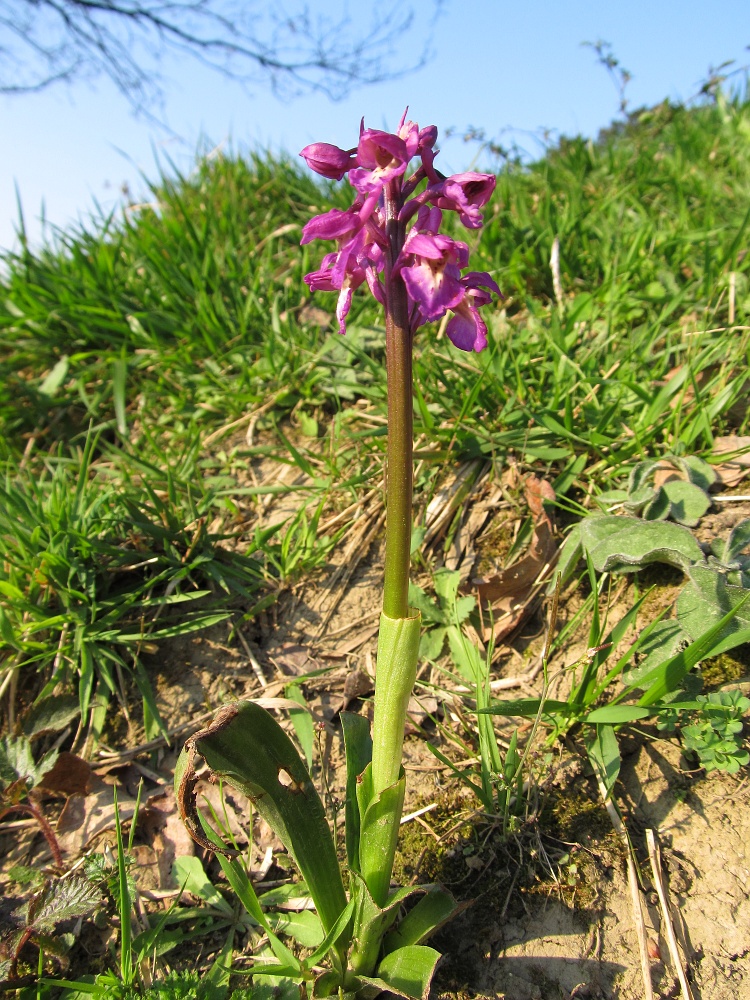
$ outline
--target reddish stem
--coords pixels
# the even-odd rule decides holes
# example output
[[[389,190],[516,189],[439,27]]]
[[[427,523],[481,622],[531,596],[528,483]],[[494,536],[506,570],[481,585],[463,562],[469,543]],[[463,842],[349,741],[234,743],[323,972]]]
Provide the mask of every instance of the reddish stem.
[[[55,866],[60,869],[64,868],[63,857],[58,842],[50,824],[40,811],[34,806],[28,803],[17,803],[5,807],[0,812],[0,822],[10,813],[15,812],[26,813],[34,818],[37,822],[47,842],[54,859]]]
[[[412,439],[412,344],[406,288],[400,275],[393,275],[393,268],[403,246],[405,235],[405,222],[398,220],[403,198],[399,179],[387,186],[385,191],[386,229],[390,247],[385,256],[386,361],[388,402],[388,431],[386,477],[386,543],[383,611],[389,618],[408,618],[408,594],[411,540],[413,476]]]

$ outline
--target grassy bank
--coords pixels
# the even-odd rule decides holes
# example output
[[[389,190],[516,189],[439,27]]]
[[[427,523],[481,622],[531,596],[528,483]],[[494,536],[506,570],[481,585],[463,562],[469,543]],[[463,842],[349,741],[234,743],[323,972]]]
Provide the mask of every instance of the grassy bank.
[[[5,257],[0,290],[0,452],[5,472],[0,488],[0,693],[8,699],[7,732],[33,700],[67,691],[76,697],[68,745],[79,752],[99,737],[118,702],[128,719],[135,689],[144,708],[128,736],[153,737],[161,727],[147,664],[162,644],[227,621],[227,628],[256,621],[284,592],[322,567],[356,507],[380,491],[386,424],[382,312],[367,296],[355,297],[346,338],[333,331],[334,294],[310,296],[302,275],[318,267],[322,246],[298,246],[302,227],[311,215],[348,204],[346,191],[314,182],[295,161],[250,154],[201,160],[190,175],[159,178],[145,202],[99,224],[60,233],[52,246]],[[535,164],[507,163],[478,241],[473,267],[491,272],[505,299],[487,311],[491,346],[477,357],[456,351],[438,328],[421,330],[415,352],[416,505],[421,516],[448,474],[466,459],[491,460],[497,475],[511,462],[553,482],[559,504],[574,516],[640,461],[668,454],[711,457],[716,435],[749,433],[747,369],[750,350],[750,99],[720,94],[700,107],[660,105],[608,130],[598,140],[564,139]],[[527,515],[508,551],[512,553],[532,534]],[[270,506],[283,500],[283,515],[269,517]]]

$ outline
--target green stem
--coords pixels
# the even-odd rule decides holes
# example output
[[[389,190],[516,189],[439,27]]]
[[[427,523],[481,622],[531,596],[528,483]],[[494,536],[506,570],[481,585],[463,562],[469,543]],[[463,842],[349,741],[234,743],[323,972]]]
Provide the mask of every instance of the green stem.
[[[413,467],[412,418],[412,338],[410,330],[406,289],[400,276],[392,276],[393,266],[402,248],[405,236],[405,225],[397,220],[400,207],[400,189],[395,183],[386,189],[386,230],[390,243],[390,253],[386,253],[385,274],[386,302],[386,356],[388,407],[388,431],[386,481],[386,545],[383,611],[390,619],[408,618],[408,595],[412,516]]]

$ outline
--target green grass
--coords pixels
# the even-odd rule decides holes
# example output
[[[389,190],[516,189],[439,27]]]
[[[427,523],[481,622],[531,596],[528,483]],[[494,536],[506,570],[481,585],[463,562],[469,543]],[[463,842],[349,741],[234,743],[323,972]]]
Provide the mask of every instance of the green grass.
[[[1,686],[34,668],[47,692],[62,680],[75,682],[83,711],[123,691],[122,674],[132,674],[146,699],[148,724],[156,724],[140,653],[142,645],[234,612],[241,596],[244,612],[325,561],[331,541],[318,536],[320,512],[342,509],[380,483],[385,428],[384,339],[380,309],[362,294],[355,302],[346,339],[332,332],[333,295],[316,295],[314,312],[302,275],[316,267],[326,247],[299,247],[300,228],[313,213],[348,203],[345,186],[318,185],[290,160],[254,154],[201,160],[191,175],[163,177],[150,189],[151,204],[85,228],[59,233],[53,246],[6,256],[0,290],[0,451],[5,467],[0,516],[0,586],[3,592]],[[472,266],[491,271],[507,297],[489,316],[492,347],[477,357],[461,354],[433,329],[421,330],[416,347],[415,434],[425,460],[418,477],[418,502],[431,494],[445,468],[467,457],[516,458],[553,476],[561,493],[603,488],[630,463],[668,451],[709,454],[715,434],[747,430],[750,203],[750,102],[745,95],[720,96],[695,109],[663,104],[611,130],[598,141],[564,140],[534,165],[509,164],[500,175]],[[290,464],[305,477],[296,515],[272,532],[262,520],[261,498],[279,487],[250,484],[246,467],[263,458]],[[230,429],[259,412],[260,445],[228,444]],[[554,239],[559,239],[563,301],[556,303],[549,261]]]

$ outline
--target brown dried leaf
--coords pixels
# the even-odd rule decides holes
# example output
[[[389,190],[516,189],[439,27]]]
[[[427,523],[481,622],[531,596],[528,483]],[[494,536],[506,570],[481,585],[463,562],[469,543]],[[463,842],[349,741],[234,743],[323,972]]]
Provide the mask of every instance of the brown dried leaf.
[[[58,841],[63,852],[74,856],[79,854],[93,838],[106,831],[114,828],[116,814],[113,787],[92,776],[92,792],[86,796],[76,795],[69,797],[58,820],[56,830]],[[118,789],[118,811],[121,822],[131,819],[134,814],[136,799],[124,789]]]
[[[326,657],[343,657],[354,651],[374,636],[378,631],[380,622],[376,622],[365,629],[357,631],[354,635],[343,641],[329,652],[324,653]]]
[[[667,460],[661,460],[655,468],[653,480],[656,490],[667,482],[678,480],[687,480],[687,476],[683,470]]]
[[[308,663],[310,656],[308,647],[292,643],[283,643],[283,644],[270,647],[266,651],[268,656],[281,672],[289,676],[299,676],[309,671]]]
[[[179,814],[173,788],[167,787],[164,794],[158,797],[152,797],[147,800],[140,814],[138,823],[140,835],[149,842],[156,858],[158,889],[165,890],[179,888],[172,872],[172,864],[176,857],[193,856],[195,852],[195,845]]]
[[[407,709],[407,719],[405,729],[405,735],[411,735],[416,734],[428,719],[430,716],[435,716],[438,711],[438,699],[432,696],[412,696],[409,701]]]
[[[358,669],[354,669],[348,673],[344,685],[344,699],[345,703],[344,708],[348,707],[349,703],[355,699],[370,693],[374,690],[374,683],[372,678],[366,673]]]
[[[58,793],[67,796],[75,795],[84,796],[90,791],[92,772],[90,764],[75,754],[61,750],[51,770],[44,775],[39,786],[47,792]]]
[[[750,436],[731,435],[714,438],[713,455],[740,452],[739,454],[733,454],[730,460],[713,467],[721,485],[731,488],[739,484],[750,472]]]
[[[495,620],[494,637],[496,642],[506,637],[521,623],[528,612],[528,606],[540,574],[555,561],[558,549],[553,534],[553,525],[549,514],[544,507],[544,501],[556,498],[550,482],[531,475],[526,480],[526,501],[535,520],[533,535],[528,550],[516,563],[486,580],[477,582],[476,587],[480,600],[491,603]],[[485,631],[485,638],[489,639],[491,632],[489,626]]]

